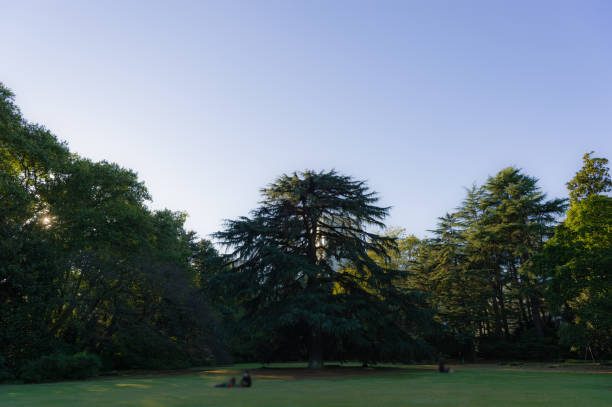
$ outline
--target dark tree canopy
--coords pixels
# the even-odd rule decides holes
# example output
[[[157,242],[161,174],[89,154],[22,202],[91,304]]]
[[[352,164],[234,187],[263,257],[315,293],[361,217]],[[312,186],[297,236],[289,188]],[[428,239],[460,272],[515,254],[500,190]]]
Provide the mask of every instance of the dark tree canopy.
[[[69,148],[44,127],[26,122],[13,100],[13,94],[0,83],[0,378],[19,376],[25,366],[53,353],[71,354],[86,351],[101,356],[106,368],[177,367],[214,359],[226,360],[216,320],[195,276],[215,261],[216,253],[201,251],[193,233],[184,229],[185,214],[168,210],[152,211],[145,204],[150,198],[146,188],[134,172],[108,162],[93,162],[70,153]]]
[[[389,311],[387,302],[393,299],[398,307],[408,299],[394,284],[401,272],[386,268],[374,260],[373,256],[385,258],[389,251],[396,249],[395,239],[373,233],[369,228],[382,226],[390,208],[376,206],[377,197],[364,183],[333,171],[325,172],[306,171],[282,176],[262,191],[261,206],[252,212],[252,217],[228,221],[225,230],[216,234],[217,239],[232,248],[233,270],[224,275],[234,294],[242,299],[248,313],[247,319],[278,329],[292,327],[305,330],[308,337],[302,339],[307,343],[310,367],[317,368],[322,366],[324,341],[343,341],[345,349],[357,349],[363,359],[379,357],[364,349],[372,346],[378,331],[395,326],[401,331],[395,322],[383,328],[382,323]],[[407,335],[399,335],[398,342],[411,340]]]

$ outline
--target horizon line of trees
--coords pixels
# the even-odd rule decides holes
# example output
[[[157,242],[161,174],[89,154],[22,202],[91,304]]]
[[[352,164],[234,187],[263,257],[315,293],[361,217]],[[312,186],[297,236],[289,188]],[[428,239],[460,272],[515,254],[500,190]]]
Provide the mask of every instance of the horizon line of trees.
[[[0,83],[0,380],[40,380],[76,376],[65,367],[73,360],[90,361],[89,374],[97,369],[170,368],[240,361],[306,360],[312,368],[322,368],[325,360],[358,360],[362,362],[434,360],[440,357],[506,359],[545,359],[583,356],[588,349],[598,359],[612,358],[612,298],[610,278],[612,267],[612,199],[607,194],[612,188],[607,159],[584,154],[582,167],[568,183],[569,199],[547,199],[535,178],[514,167],[505,168],[481,185],[470,188],[458,209],[440,218],[431,238],[420,239],[384,225],[389,208],[377,206],[378,196],[363,182],[333,171],[307,171],[283,175],[262,190],[262,202],[250,215],[229,222],[213,237],[229,251],[221,256],[212,242],[184,229],[185,213],[149,209],[150,194],[134,172],[109,162],[92,162],[73,153],[49,131],[24,119],[14,101],[14,94]],[[63,373],[45,375],[45,371],[62,369]],[[373,227],[386,230],[381,234],[373,232]]]

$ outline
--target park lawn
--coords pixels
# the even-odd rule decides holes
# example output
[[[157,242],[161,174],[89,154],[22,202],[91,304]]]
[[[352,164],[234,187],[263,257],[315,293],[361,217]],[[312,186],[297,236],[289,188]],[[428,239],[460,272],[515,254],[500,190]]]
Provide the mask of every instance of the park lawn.
[[[267,369],[254,371],[254,386],[248,389],[238,388],[214,388],[213,385],[235,375],[238,379],[241,367],[255,368],[256,366],[238,366],[228,368],[211,369],[184,375],[149,375],[103,378],[85,381],[24,385],[0,385],[0,406],[92,406],[140,406],[144,407],[169,406],[260,406],[264,407],[287,406],[372,406],[376,407],[393,406],[499,406],[578,406],[583,407],[612,406],[612,373],[545,372],[526,369],[512,370],[501,368],[463,369],[459,367],[454,374],[439,374],[431,367],[414,366],[399,368],[370,369],[364,374],[353,368],[330,377],[300,376],[295,364],[286,369]]]

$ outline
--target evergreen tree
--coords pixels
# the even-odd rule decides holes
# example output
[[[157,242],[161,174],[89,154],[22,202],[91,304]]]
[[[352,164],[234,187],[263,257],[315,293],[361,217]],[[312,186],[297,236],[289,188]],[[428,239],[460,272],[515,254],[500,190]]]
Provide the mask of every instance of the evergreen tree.
[[[532,329],[535,337],[545,337],[545,325],[551,321],[543,321],[546,312],[543,296],[545,276],[531,265],[533,256],[540,251],[547,238],[552,235],[556,218],[564,208],[564,199],[547,200],[537,185],[537,180],[524,174],[516,168],[506,168],[487,180],[483,186],[468,189],[466,198],[456,212],[440,218],[433,238],[421,242],[418,258],[411,269],[414,287],[428,294],[430,304],[445,328],[446,342],[439,345],[458,356],[473,357],[475,342],[480,342],[480,352],[495,357],[512,356],[508,344],[524,333]],[[452,335],[456,344],[454,352],[448,335]]]
[[[215,236],[231,248],[232,270],[216,275],[216,284],[232,287],[232,295],[239,299],[246,312],[242,320],[248,322],[258,331],[264,326],[270,329],[270,334],[288,330],[294,333],[291,339],[296,347],[304,343],[308,349],[309,367],[322,368],[324,347],[330,347],[329,342],[351,351],[353,356],[361,357],[364,361],[380,358],[394,350],[398,358],[410,353],[413,340],[394,317],[391,306],[397,309],[411,306],[412,297],[393,283],[402,273],[379,264],[374,257],[387,258],[389,252],[396,249],[395,239],[375,234],[368,228],[381,227],[390,209],[374,205],[378,199],[364,183],[336,173],[307,171],[282,176],[262,191],[261,206],[252,212],[252,216],[228,221],[225,230]],[[297,332],[306,333],[301,338]]]
[[[546,239],[553,234],[556,220],[565,208],[564,199],[546,200],[546,196],[537,185],[537,179],[521,173],[519,169],[510,167],[502,170],[494,177],[490,177],[482,188],[479,204],[481,215],[477,221],[470,224],[466,233],[474,258],[481,262],[489,274],[493,293],[492,299],[495,315],[497,333],[509,336],[513,330],[511,324],[520,329],[534,327],[539,338],[544,336],[542,293],[543,278],[528,267],[530,260],[542,247]]]

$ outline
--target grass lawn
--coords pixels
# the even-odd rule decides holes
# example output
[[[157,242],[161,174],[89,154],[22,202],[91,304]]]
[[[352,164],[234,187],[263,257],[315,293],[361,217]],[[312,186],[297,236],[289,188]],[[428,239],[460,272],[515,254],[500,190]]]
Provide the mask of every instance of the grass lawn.
[[[236,388],[213,388],[214,384],[225,380],[234,374],[239,380],[241,367],[255,368],[260,366],[238,365],[234,367],[195,371],[191,374],[173,375],[149,374],[109,377],[86,381],[27,385],[0,385],[0,407],[15,406],[144,406],[260,406],[264,407],[287,406],[366,406],[370,407],[399,406],[513,406],[576,406],[583,407],[612,406],[612,374],[608,372],[580,372],[544,371],[527,367],[515,369],[498,366],[479,367],[459,366],[454,374],[437,374],[434,366],[419,366],[391,367],[363,370],[355,367],[326,369],[318,375],[298,368],[294,365],[278,365],[253,371],[254,386],[248,389]]]

